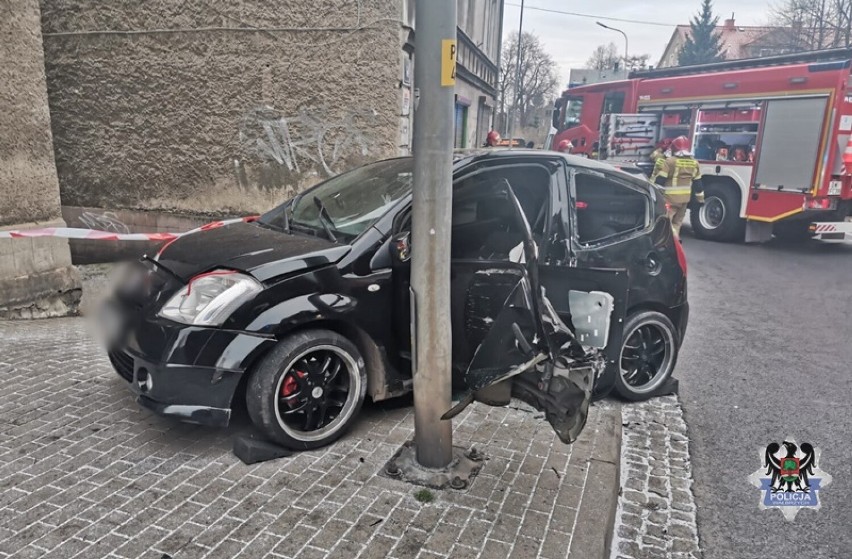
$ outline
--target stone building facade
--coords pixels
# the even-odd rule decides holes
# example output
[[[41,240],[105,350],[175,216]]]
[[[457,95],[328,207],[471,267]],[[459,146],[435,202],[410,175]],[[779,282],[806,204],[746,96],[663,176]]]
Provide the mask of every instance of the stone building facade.
[[[64,206],[178,211],[212,214],[262,211],[320,180],[369,160],[409,153],[413,120],[413,36],[415,28],[413,0],[248,0],[156,0],[114,4],[91,0],[41,0],[46,70],[57,167]],[[480,144],[489,126],[489,109],[493,104],[503,0],[460,0],[458,106],[463,108],[461,146]]]
[[[492,124],[497,93],[496,88],[498,77],[503,15],[503,0],[457,0],[458,38],[458,53],[455,116],[455,148],[469,148],[483,145],[488,131]]]
[[[48,107],[38,0],[0,0],[0,126],[0,230],[20,229],[35,226],[62,226],[59,190],[53,152],[50,117]],[[68,242],[60,239],[39,238],[35,239],[0,239],[0,318],[61,316],[75,310],[80,294],[79,278],[71,264]]]

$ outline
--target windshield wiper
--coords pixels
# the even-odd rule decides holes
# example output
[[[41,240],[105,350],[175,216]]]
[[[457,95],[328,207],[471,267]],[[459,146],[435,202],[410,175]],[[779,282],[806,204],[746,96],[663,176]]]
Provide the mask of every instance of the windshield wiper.
[[[337,242],[336,236],[332,233],[332,228],[334,228],[334,223],[327,210],[323,202],[317,196],[313,196],[313,201],[319,211],[319,221],[328,237],[331,242]]]

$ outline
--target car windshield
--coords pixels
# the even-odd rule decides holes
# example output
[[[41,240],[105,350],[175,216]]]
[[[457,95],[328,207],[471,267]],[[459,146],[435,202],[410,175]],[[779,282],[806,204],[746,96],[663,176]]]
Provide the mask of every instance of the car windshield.
[[[327,228],[336,237],[343,237],[350,240],[358,236],[375,222],[393,205],[411,192],[413,176],[413,162],[411,158],[382,161],[363,166],[330,179],[307,191],[295,199],[289,213],[289,224],[295,228],[309,228],[321,236]],[[259,221],[274,228],[285,229],[287,225],[285,214],[287,203],[263,215]]]

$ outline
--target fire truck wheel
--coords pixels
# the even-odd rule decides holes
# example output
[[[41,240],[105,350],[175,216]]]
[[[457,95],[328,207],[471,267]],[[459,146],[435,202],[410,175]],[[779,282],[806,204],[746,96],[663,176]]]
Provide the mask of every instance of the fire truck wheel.
[[[740,203],[737,194],[728,186],[716,184],[709,184],[705,189],[705,203],[694,207],[690,211],[690,221],[695,235],[701,239],[717,241],[732,241],[739,240],[744,235],[745,223],[739,216]]]
[[[620,374],[616,375],[615,389],[620,396],[630,401],[638,401],[645,400],[655,395],[671,376],[677,360],[678,352],[678,339],[675,327],[669,318],[660,312],[644,310],[639,310],[628,317],[625,324],[623,341],[620,356]]]

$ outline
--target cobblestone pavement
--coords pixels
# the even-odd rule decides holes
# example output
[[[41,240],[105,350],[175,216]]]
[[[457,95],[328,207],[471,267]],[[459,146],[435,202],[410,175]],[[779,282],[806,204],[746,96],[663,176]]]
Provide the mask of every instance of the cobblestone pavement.
[[[677,396],[667,396],[646,402],[622,405],[621,489],[611,554],[613,559],[697,559],[701,557],[696,520],[696,507],[692,491],[693,480],[689,458],[687,428]]]
[[[47,321],[0,323],[0,504],[0,558],[53,557],[110,558],[289,557],[503,558],[512,557],[592,557],[577,550],[580,541],[603,540],[606,530],[592,512],[578,514],[578,509],[599,507],[603,497],[587,495],[588,486],[600,486],[615,496],[614,479],[595,478],[596,466],[617,467],[618,407],[595,407],[582,439],[570,447],[558,441],[540,415],[525,409],[472,406],[454,422],[456,445],[480,448],[490,458],[467,492],[436,492],[434,501],[425,505],[413,498],[415,487],[375,475],[402,443],[413,436],[413,418],[409,406],[370,406],[351,433],[329,448],[252,466],[244,465],[230,453],[231,437],[241,426],[222,431],[183,424],[152,415],[136,405],[94,341],[85,332],[83,319],[59,319]],[[592,459],[602,445],[613,448],[611,464]]]

